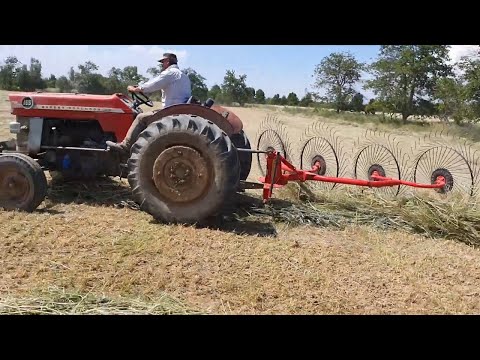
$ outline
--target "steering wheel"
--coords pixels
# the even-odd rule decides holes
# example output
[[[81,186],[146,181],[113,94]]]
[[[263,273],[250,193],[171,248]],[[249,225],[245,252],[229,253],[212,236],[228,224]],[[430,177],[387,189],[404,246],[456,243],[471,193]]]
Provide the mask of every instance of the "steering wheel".
[[[132,97],[132,100],[134,100],[134,106],[135,108],[139,106],[140,105],[144,104],[150,107],[153,107],[154,105],[152,100],[150,100],[150,98],[142,92],[139,93],[135,92],[130,92]]]

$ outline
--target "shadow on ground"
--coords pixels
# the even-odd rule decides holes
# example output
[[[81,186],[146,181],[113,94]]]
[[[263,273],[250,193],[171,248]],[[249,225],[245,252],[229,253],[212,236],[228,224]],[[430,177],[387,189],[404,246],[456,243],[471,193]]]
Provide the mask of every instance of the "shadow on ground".
[[[238,234],[244,234],[262,236],[277,236],[276,229],[272,221],[272,217],[267,214],[259,214],[255,211],[264,207],[261,199],[244,193],[237,193],[232,199],[230,203],[226,204],[219,215],[204,222],[204,223],[197,225],[200,228],[206,227],[219,230],[232,232]],[[275,207],[290,206],[290,202],[276,199],[272,199],[270,204]]]
[[[110,206],[120,208],[130,206],[133,208],[136,206],[131,197],[131,191],[128,185],[113,178],[105,177],[101,177],[96,179],[74,180],[65,181],[61,178],[54,178],[51,180],[47,197],[47,201],[51,206],[46,205],[48,208],[56,204],[84,204],[98,206]]]
[[[76,181],[65,181],[61,179],[52,179],[46,201],[46,206],[37,211],[54,214],[60,212],[54,208],[56,204],[85,204],[95,206],[104,206],[118,208],[127,208],[140,211],[139,206],[133,201],[129,185],[112,178],[104,177],[100,179]],[[276,236],[276,230],[269,216],[252,214],[252,210],[263,206],[261,199],[242,193],[238,193],[225,205],[220,214],[197,224],[197,228],[206,228],[239,234],[244,234],[262,236]],[[276,206],[290,206],[290,202],[275,200]],[[160,223],[153,219],[152,223]]]

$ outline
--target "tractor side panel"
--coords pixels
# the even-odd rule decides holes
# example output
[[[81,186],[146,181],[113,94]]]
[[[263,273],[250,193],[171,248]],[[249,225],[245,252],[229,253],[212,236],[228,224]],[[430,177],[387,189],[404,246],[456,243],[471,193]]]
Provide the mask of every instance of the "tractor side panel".
[[[134,114],[128,114],[116,115],[112,116],[111,114],[98,114],[97,119],[104,132],[111,132],[115,134],[117,141],[122,141],[125,137],[134,119]]]
[[[113,133],[118,141],[122,141],[125,136],[134,119],[133,114],[115,114],[96,112],[68,111],[56,110],[48,110],[41,113],[43,118],[62,119],[67,120],[94,121],[98,121],[104,132],[109,132]],[[18,117],[26,117],[22,112],[18,112]],[[31,116],[28,118],[37,118],[40,116]]]
[[[12,113],[18,117],[35,118],[52,118],[70,120],[79,120],[86,121],[97,120],[100,124],[104,132],[109,132],[114,133],[118,141],[122,141],[137,114],[130,108],[130,104],[127,97],[119,95],[87,95],[40,93],[21,93],[19,94],[12,94],[9,96],[11,103]]]

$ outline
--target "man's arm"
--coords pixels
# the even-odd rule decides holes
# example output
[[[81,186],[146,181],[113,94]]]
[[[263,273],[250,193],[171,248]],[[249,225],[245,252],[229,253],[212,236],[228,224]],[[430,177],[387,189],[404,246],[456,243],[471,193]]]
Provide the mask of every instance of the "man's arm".
[[[152,93],[161,90],[165,89],[166,86],[171,83],[172,79],[173,79],[171,74],[167,71],[165,71],[156,77],[151,79],[145,83],[135,88],[136,90],[134,91],[138,91],[146,93]],[[132,91],[130,88],[129,86],[129,90]]]

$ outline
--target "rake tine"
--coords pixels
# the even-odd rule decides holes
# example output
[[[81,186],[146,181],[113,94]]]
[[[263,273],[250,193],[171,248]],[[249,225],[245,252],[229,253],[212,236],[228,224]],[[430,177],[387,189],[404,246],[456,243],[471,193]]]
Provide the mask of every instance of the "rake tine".
[[[355,143],[357,150],[353,158],[353,174],[354,178],[366,180],[371,180],[372,171],[377,171],[384,176],[400,180],[404,178],[407,161],[407,155],[400,150],[400,143],[394,135],[376,131],[372,131],[366,130],[366,136],[362,139],[358,138]],[[394,187],[385,187],[375,188],[375,192],[395,196],[399,195],[404,186],[399,185]]]
[[[289,161],[291,161],[292,157],[291,144],[288,138],[286,128],[278,119],[275,115],[267,114],[266,118],[262,122],[257,133],[257,150],[262,151],[266,151],[270,149],[280,152],[283,157]],[[257,164],[262,175],[265,175],[266,163],[265,155],[257,153]]]
[[[450,135],[448,129],[442,129],[442,131],[430,133],[416,149],[416,154],[413,164],[413,181],[426,182],[430,183],[435,180],[433,178],[439,174],[448,179],[448,186],[445,190],[451,192],[468,194],[471,197],[475,196],[478,190],[478,174],[479,174],[477,150],[474,150],[470,141]]]
[[[343,145],[335,130],[328,125],[320,121],[316,121],[305,129],[301,138],[301,144],[299,154],[299,158],[300,168],[306,170],[312,169],[315,163],[320,163],[321,167],[317,174],[332,177],[343,177],[345,170],[345,162],[343,150]],[[309,187],[320,190],[332,190],[339,184],[335,183],[317,182],[308,183]]]

